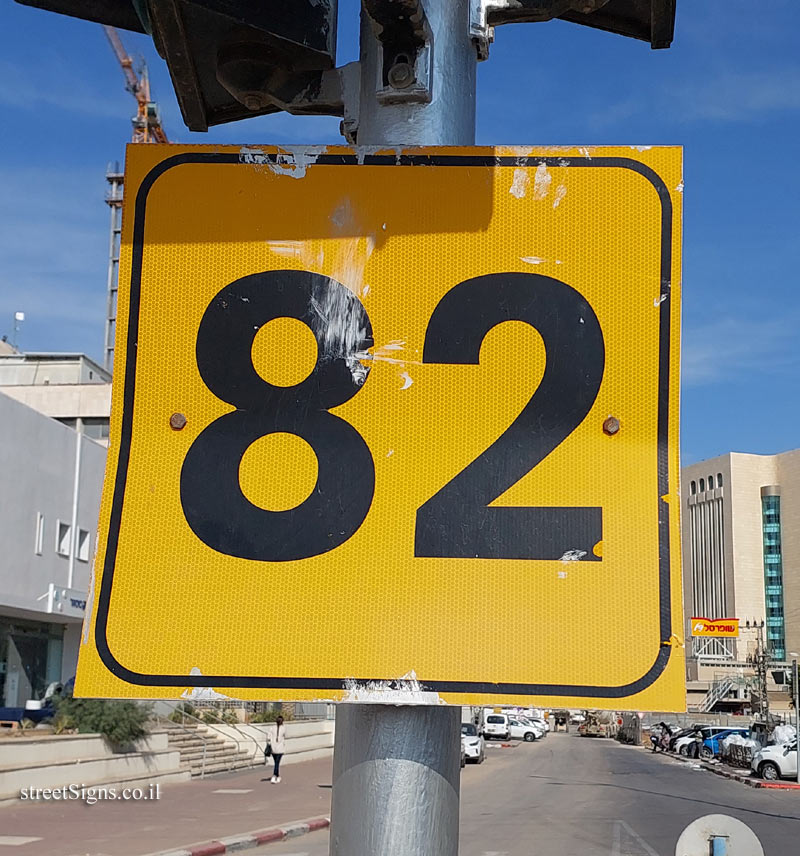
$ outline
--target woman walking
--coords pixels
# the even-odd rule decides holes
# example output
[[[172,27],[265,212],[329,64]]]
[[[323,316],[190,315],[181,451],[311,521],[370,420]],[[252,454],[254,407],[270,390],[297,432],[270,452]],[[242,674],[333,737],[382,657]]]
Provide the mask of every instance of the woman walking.
[[[285,751],[285,736],[284,721],[282,716],[278,716],[276,722],[276,727],[275,734],[270,741],[274,766],[271,783],[280,783],[280,763]]]

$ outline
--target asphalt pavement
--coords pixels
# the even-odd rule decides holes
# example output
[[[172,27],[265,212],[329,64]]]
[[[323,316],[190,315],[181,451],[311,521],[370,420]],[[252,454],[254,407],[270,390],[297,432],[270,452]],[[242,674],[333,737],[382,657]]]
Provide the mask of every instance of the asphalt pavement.
[[[799,792],[763,791],[698,770],[688,764],[605,739],[581,738],[573,734],[553,734],[534,744],[524,744],[511,751],[490,749],[488,761],[480,767],[468,767],[463,771],[459,856],[674,856],[679,833],[694,819],[709,814],[729,814],[747,823],[759,836],[766,856],[793,856],[800,851],[800,796]],[[283,844],[249,851],[260,856],[328,856],[328,834],[323,830]]]
[[[603,739],[581,738],[574,734],[553,734],[533,744],[521,743],[512,749],[490,748],[483,766],[468,765],[462,772],[460,856],[674,856],[678,836],[691,821],[706,814],[729,814],[747,823],[760,838],[766,856],[793,856],[800,851],[800,791],[761,791],[649,751]],[[93,806],[70,803],[0,808],[0,838],[29,836],[32,840],[0,850],[22,856],[136,856],[301,819],[326,815],[329,809],[331,762],[327,759],[287,767],[283,784],[274,787],[267,782],[264,768],[169,787],[158,803],[98,803]],[[260,856],[328,856],[328,831],[317,831],[283,842],[245,851]]]

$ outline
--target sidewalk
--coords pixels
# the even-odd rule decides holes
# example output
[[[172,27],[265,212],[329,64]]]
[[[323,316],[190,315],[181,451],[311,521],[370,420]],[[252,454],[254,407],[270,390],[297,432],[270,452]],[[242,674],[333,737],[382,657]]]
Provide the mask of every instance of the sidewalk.
[[[647,747],[641,747],[650,753],[672,761],[690,765],[695,769],[709,772],[715,775],[736,781],[753,788],[779,790],[800,790],[800,784],[788,780],[768,781],[763,780],[751,774],[749,770],[731,767],[719,761],[713,761],[689,758],[675,753],[654,753]]]
[[[298,820],[329,816],[330,810],[332,758],[325,758],[286,766],[282,771],[282,783],[270,784],[271,764],[250,770],[161,786],[159,801],[101,801],[89,806],[78,800],[25,803],[0,809],[0,845],[17,844],[10,852],[24,856],[140,856],[161,851],[178,850],[196,842],[205,842],[250,831],[282,826]],[[31,840],[17,843],[14,838]]]

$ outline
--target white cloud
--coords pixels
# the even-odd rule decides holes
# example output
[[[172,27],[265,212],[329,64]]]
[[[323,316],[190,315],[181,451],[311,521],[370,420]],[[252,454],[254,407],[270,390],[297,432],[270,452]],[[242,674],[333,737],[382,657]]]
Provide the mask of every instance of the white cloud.
[[[687,122],[719,121],[724,122],[745,122],[772,115],[800,110],[800,66],[788,66],[780,69],[707,73],[693,75],[691,79],[674,80],[657,90],[621,100],[589,115],[589,124],[597,130],[624,123],[635,116],[645,114],[659,114],[672,121]]]
[[[800,109],[800,66],[766,71],[727,72],[682,83],[668,94],[675,117],[688,121],[701,120],[748,121],[763,115]]]
[[[67,76],[60,63],[53,63],[41,68],[32,65],[24,70],[7,61],[0,60],[0,79],[4,80],[0,91],[0,107],[35,111],[44,107],[59,110],[75,115],[119,119],[122,105],[126,105],[130,113],[136,112],[132,97],[123,92],[121,85],[115,86],[113,80],[102,79],[105,85],[101,88],[96,87],[88,80],[77,77],[72,69]]]
[[[682,380],[686,386],[699,386],[733,379],[743,373],[770,373],[800,364],[797,331],[799,319],[785,315],[779,318],[763,320],[725,317],[700,326],[685,329],[683,334],[682,355]]]

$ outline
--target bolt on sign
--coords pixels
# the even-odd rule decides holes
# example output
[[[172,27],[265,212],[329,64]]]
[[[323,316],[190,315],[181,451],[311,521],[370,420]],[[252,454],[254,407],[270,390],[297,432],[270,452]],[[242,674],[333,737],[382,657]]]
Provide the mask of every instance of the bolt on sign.
[[[146,145],[128,149],[111,435],[92,603],[78,670],[78,693],[106,697],[178,697],[200,692],[245,699],[341,699],[346,681],[392,680],[413,671],[426,689],[450,702],[672,711],[684,707],[678,513],[678,415],[681,152],[679,148],[523,149],[519,148],[293,149]]]
[[[712,620],[700,617],[693,617],[691,620],[692,631],[691,635],[694,637],[739,637],[739,618],[725,618]]]

